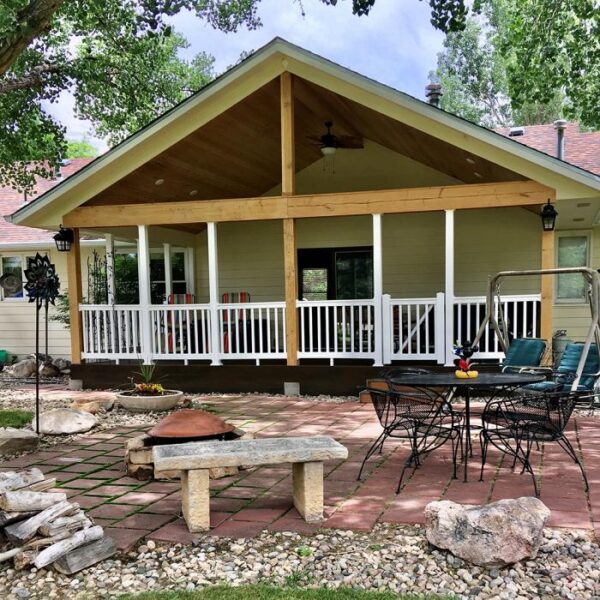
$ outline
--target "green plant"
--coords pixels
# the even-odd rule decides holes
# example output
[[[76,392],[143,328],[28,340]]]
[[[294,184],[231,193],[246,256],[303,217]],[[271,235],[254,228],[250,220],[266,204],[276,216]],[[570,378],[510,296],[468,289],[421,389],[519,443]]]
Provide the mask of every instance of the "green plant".
[[[310,573],[305,570],[294,571],[294,572],[286,577],[284,581],[284,587],[291,588],[295,588],[309,585],[314,579]]]
[[[313,550],[309,547],[305,546],[301,546],[296,549],[296,553],[300,556],[303,557],[307,557],[312,555],[313,554]]]
[[[379,551],[383,549],[383,546],[380,544],[372,544],[368,546],[369,550],[375,551]]]
[[[68,295],[65,290],[65,293],[59,294],[57,297],[54,311],[50,313],[49,320],[53,322],[57,322],[62,324],[66,326],[70,326],[70,316],[69,299]]]
[[[148,384],[153,383],[154,375],[156,367],[156,363],[147,364],[141,363],[139,366],[139,371],[134,372],[135,375],[139,375],[141,378],[143,383]]]
[[[33,418],[33,413],[28,411],[16,409],[14,410],[0,410],[0,427],[5,427],[22,428],[31,422]]]

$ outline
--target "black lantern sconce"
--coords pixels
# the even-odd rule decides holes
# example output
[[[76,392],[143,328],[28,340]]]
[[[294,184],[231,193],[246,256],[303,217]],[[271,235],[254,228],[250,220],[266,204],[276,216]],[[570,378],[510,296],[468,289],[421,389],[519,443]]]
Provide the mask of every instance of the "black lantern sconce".
[[[544,231],[554,231],[557,217],[558,213],[554,207],[548,199],[547,204],[543,208],[540,214]]]
[[[53,238],[55,241],[58,252],[66,252],[70,251],[71,246],[74,240],[74,234],[72,229],[66,229],[61,226],[59,231]]]

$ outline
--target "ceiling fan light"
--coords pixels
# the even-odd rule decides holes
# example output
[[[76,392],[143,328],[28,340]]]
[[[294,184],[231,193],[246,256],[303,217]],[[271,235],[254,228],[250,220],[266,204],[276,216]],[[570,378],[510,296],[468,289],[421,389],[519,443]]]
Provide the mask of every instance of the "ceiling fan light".
[[[325,156],[331,156],[335,154],[336,152],[336,147],[334,146],[322,146],[321,149],[321,153]]]

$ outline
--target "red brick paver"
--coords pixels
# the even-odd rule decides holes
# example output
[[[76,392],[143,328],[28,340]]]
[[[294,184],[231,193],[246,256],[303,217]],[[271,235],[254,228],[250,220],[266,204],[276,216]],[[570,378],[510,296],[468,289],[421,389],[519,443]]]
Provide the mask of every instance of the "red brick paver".
[[[230,398],[205,397],[204,401],[226,419],[254,432],[257,437],[309,435],[332,435],[349,449],[347,461],[331,461],[325,465],[325,521],[321,524],[306,524],[293,507],[291,468],[285,465],[266,466],[211,482],[211,535],[231,537],[254,537],[262,531],[294,531],[311,534],[321,527],[346,528],[368,531],[378,522],[397,524],[418,524],[424,521],[423,510],[428,502],[440,498],[473,504],[533,494],[532,478],[516,469],[495,450],[490,451],[483,482],[479,482],[479,454],[477,444],[469,470],[469,483],[452,477],[450,448],[442,448],[430,455],[416,472],[407,471],[402,492],[396,496],[398,477],[408,454],[407,446],[394,441],[386,443],[383,453],[372,458],[364,469],[362,482],[356,480],[364,454],[381,430],[371,406],[356,403],[322,404],[290,399],[239,396]],[[77,502],[114,537],[120,549],[128,549],[143,538],[189,544],[201,534],[190,534],[181,516],[181,502],[178,482],[143,482],[128,477],[122,460],[125,442],[144,429],[121,427],[111,431],[88,434],[56,450],[40,451],[0,463],[0,471],[35,465],[57,481],[73,501]],[[600,533],[600,421],[596,418],[577,416],[571,420],[568,435],[583,458],[590,485],[590,494],[585,494],[579,470],[555,444],[547,444],[534,452],[533,461],[541,486],[541,498],[552,511],[550,526],[589,529]]]

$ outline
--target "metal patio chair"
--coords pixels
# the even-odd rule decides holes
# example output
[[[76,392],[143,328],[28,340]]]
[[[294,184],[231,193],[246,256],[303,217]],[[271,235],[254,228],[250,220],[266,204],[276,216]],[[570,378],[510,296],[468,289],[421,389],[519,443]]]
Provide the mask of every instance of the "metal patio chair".
[[[546,341],[539,338],[517,338],[512,341],[500,366],[503,372],[519,372],[525,369],[540,366],[543,357],[546,350]]]
[[[462,415],[454,411],[450,405],[438,393],[412,388],[404,387],[400,390],[369,388],[372,402],[383,431],[369,449],[363,461],[357,479],[361,478],[364,465],[377,452],[382,453],[384,442],[389,438],[407,440],[410,444],[411,452],[402,469],[396,493],[400,492],[406,468],[413,467],[415,471],[420,465],[422,456],[430,453],[449,441],[452,443],[453,477],[456,477],[457,454],[460,446],[462,452]]]
[[[482,451],[482,459],[480,481],[483,481],[483,473],[487,458],[489,443],[513,458],[513,469],[517,461],[523,465],[522,474],[526,471],[532,476],[535,493],[539,498],[539,487],[530,460],[531,451],[534,444],[556,442],[579,467],[583,476],[586,492],[589,488],[587,478],[580,460],[575,450],[566,435],[565,430],[579,396],[576,392],[561,391],[557,392],[545,392],[535,396],[525,395],[495,399],[488,402],[482,416],[483,428],[480,433],[480,440]]]

